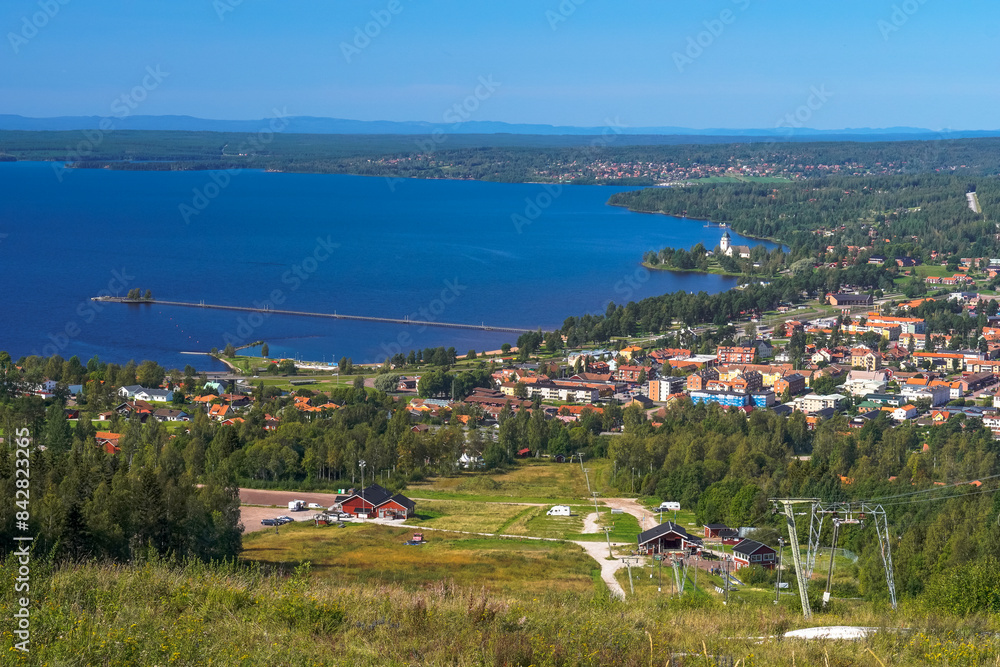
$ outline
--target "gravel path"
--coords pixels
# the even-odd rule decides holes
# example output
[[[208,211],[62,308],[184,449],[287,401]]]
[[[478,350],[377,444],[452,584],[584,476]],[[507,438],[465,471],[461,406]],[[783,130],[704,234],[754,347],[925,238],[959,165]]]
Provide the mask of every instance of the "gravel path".
[[[644,530],[650,528],[658,523],[657,516],[648,510],[633,499],[629,498],[604,498],[603,501],[607,506],[613,509],[620,509],[627,513],[636,517],[639,521],[640,527]]]
[[[601,577],[608,587],[613,599],[625,599],[625,592],[615,578],[615,572],[625,566],[620,559],[608,560],[608,548],[606,543],[596,542],[572,542],[583,548],[601,567]]]
[[[601,528],[598,524],[598,514],[595,512],[587,515],[584,520],[582,533],[587,534],[600,532]]]

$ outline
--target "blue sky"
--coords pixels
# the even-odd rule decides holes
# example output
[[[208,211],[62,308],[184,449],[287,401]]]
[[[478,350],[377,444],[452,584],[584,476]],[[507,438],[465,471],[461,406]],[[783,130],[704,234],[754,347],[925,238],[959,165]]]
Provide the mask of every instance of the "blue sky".
[[[254,119],[270,116],[275,107],[292,114],[360,119],[448,121],[448,110],[464,102],[467,119],[601,127],[611,118],[629,126],[765,128],[798,111],[802,126],[825,129],[908,125],[936,129],[996,129],[999,4],[975,0],[955,4],[939,0],[693,0],[507,0],[492,3],[449,0],[326,0],[318,2],[279,0],[5,0],[0,8],[0,112],[30,116],[111,115],[114,101],[146,82],[133,114],[188,114],[206,118]],[[147,77],[147,66],[167,74],[157,83]],[[373,37],[355,39],[367,27]]]

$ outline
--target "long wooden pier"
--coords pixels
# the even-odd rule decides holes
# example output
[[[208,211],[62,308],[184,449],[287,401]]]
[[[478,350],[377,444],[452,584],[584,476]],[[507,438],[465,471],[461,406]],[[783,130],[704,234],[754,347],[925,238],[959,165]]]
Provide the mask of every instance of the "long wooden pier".
[[[249,312],[253,312],[270,315],[272,314],[362,321],[419,326],[429,326],[459,329],[490,331],[521,334],[539,330],[502,326],[466,324],[404,318],[391,318],[333,313],[325,313],[254,307],[171,301],[152,299],[130,299],[123,297],[101,297],[91,297],[91,301],[131,304],[151,304],[171,306]]]

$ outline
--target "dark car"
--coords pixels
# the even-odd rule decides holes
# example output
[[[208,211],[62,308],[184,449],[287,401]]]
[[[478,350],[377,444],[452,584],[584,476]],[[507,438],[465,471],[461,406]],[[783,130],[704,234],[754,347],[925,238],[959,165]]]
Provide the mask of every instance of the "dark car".
[[[272,518],[266,518],[261,520],[261,524],[267,526],[273,526],[280,525],[279,520]]]

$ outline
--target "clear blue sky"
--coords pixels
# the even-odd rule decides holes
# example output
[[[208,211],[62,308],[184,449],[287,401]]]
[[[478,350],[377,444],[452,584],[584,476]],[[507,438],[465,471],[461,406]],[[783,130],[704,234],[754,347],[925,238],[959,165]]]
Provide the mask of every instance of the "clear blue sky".
[[[832,94],[810,111],[804,126],[825,129],[906,125],[936,129],[997,129],[1000,3],[973,0],[957,3],[940,0],[695,0],[507,0],[489,3],[452,0],[62,0],[4,0],[0,9],[0,112],[30,116],[111,115],[112,101],[141,83],[149,65],[169,74],[135,109],[138,114],[184,114],[208,118],[247,119],[268,117],[273,107],[286,108],[291,115],[442,122],[448,109],[474,93],[481,76],[499,83],[467,117],[477,120],[598,126],[615,117],[628,126],[770,127],[809,101],[811,87]],[[373,11],[392,18],[364,48],[346,58],[342,50],[372,18]],[[676,61],[700,35],[704,48],[689,61]],[[40,13],[46,1],[59,9],[50,18]],[[43,28],[24,27],[34,17]]]

